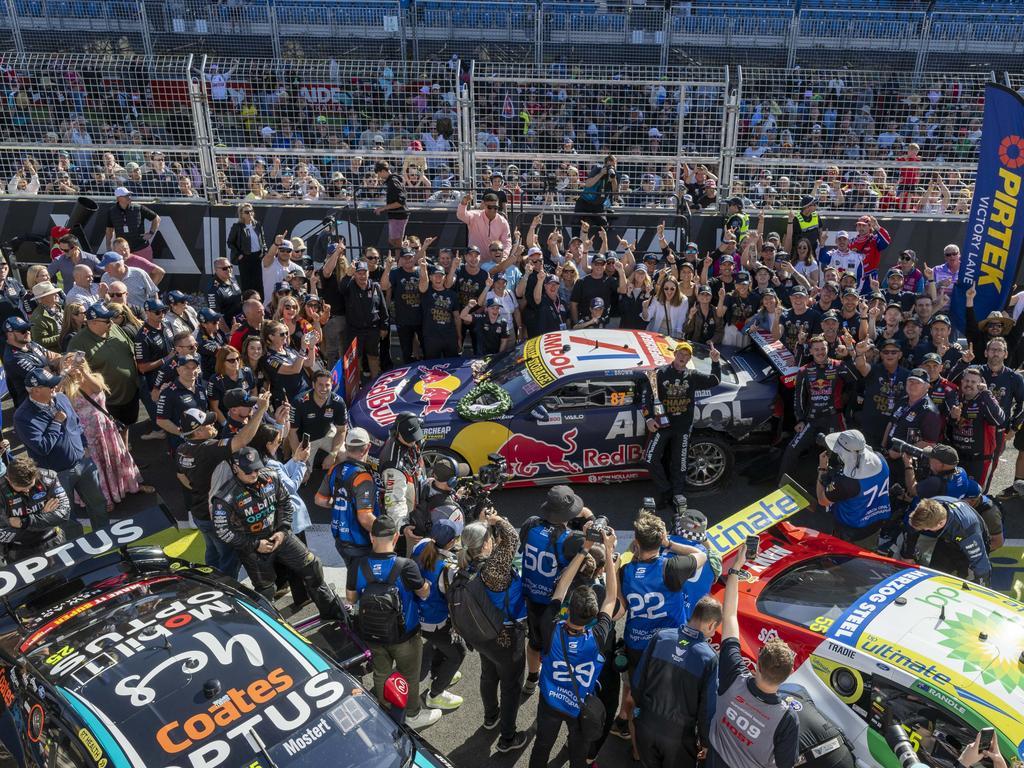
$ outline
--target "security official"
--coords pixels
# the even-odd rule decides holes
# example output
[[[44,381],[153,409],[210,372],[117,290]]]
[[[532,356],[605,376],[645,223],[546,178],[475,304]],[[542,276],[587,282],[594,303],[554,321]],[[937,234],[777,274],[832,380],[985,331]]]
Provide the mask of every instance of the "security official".
[[[793,768],[798,757],[799,741],[798,717],[778,694],[779,687],[792,672],[795,655],[785,642],[777,638],[767,640],[759,650],[755,672],[749,672],[740,647],[738,617],[738,599],[739,579],[745,559],[745,551],[742,547],[728,574],[724,598],[716,708],[709,729],[709,746],[704,768],[763,768],[770,765],[779,768]]]
[[[563,722],[568,728],[569,768],[586,768],[589,749],[592,740],[583,727],[584,703],[589,695],[595,695],[605,659],[601,651],[614,627],[612,617],[618,593],[614,558],[605,559],[606,591],[600,607],[594,590],[588,586],[579,586],[569,594],[569,589],[591,545],[589,539],[570,562],[560,577],[545,611],[542,627],[542,661],[536,737],[529,761],[529,768],[547,768],[551,752]],[[614,531],[606,526],[601,532],[605,551],[614,553],[616,542]],[[557,621],[563,603],[568,596],[568,619]]]
[[[213,413],[194,409],[185,410],[181,420],[183,441],[175,455],[177,478],[182,486],[187,508],[196,527],[201,533],[205,542],[205,563],[232,577],[236,577],[240,567],[237,552],[215,534],[210,512],[209,496],[215,469],[251,442],[270,403],[268,391],[256,398],[257,410],[253,417],[234,434],[226,438],[217,439],[216,417]]]
[[[540,508],[541,515],[529,517],[519,531],[523,586],[527,604],[527,677],[523,691],[526,696],[532,694],[538,685],[543,637],[543,618],[560,575],[578,551],[583,542],[582,532],[568,530],[566,524],[581,514],[584,501],[567,486],[559,485],[551,488]]]
[[[422,456],[423,433],[420,419],[412,413],[399,413],[390,433],[381,450],[378,461],[378,468],[384,490],[384,511],[402,527],[416,504],[415,491],[425,477]]]
[[[696,603],[688,623],[679,627],[659,630],[649,642],[631,679],[637,749],[644,768],[674,768],[680,765],[696,765],[701,746],[709,744],[709,726],[716,696],[718,657],[708,642],[722,622],[722,606],[708,594]]]
[[[231,457],[233,478],[215,490],[210,504],[215,531],[222,541],[235,548],[253,584],[253,589],[269,600],[274,600],[277,563],[300,576],[322,617],[329,619],[348,617],[341,600],[326,582],[320,561],[291,531],[293,509],[287,487],[275,471],[266,467],[255,448],[245,447]]]
[[[735,196],[730,198],[726,201],[727,209],[725,217],[725,229],[733,232],[737,239],[741,239],[749,231],[749,216],[743,212],[743,201],[741,197]]]
[[[990,580],[992,568],[989,558],[989,537],[984,522],[975,510],[966,502],[947,497],[937,497],[930,499],[921,499],[911,513],[909,523],[914,530],[924,533],[929,532],[937,534],[937,539],[930,563],[931,567],[962,578],[969,576],[968,569],[972,571],[977,582],[987,586]]]
[[[56,473],[51,470],[39,468],[31,458],[21,456],[12,460],[7,467],[5,476],[0,479],[0,549],[7,564],[38,554],[65,541],[63,526],[70,517],[70,503]]]
[[[829,453],[821,453],[816,488],[818,503],[832,514],[834,520],[833,535],[867,549],[875,549],[883,525],[891,516],[889,493],[889,467],[880,454],[869,448],[859,430],[849,430],[825,436],[825,445],[840,461],[841,465],[831,470]]]
[[[660,495],[660,506],[669,506],[674,495],[682,495],[685,490],[688,446],[693,424],[696,394],[700,390],[710,390],[717,386],[721,379],[720,352],[710,343],[711,374],[704,374],[687,367],[693,355],[693,347],[687,341],[679,341],[675,345],[673,362],[657,370],[655,377],[657,392],[655,393],[648,379],[642,379],[641,406],[650,437],[643,458],[650,471],[655,486]],[[664,462],[665,452],[669,451],[670,477],[665,474]],[[664,407],[664,416],[659,412]]]
[[[803,195],[800,201],[801,207],[799,212],[791,215],[791,219],[798,230],[793,233],[795,243],[799,238],[806,238],[810,241],[812,248],[816,248],[822,223],[817,212],[817,198],[811,195]]]
[[[792,711],[796,713],[799,724],[799,755],[795,764],[798,768],[856,768],[857,764],[852,747],[838,727],[822,713],[802,686],[785,684],[784,688],[783,699]]]
[[[371,551],[370,533],[374,520],[382,515],[382,488],[377,474],[368,464],[370,437],[365,429],[356,427],[348,431],[345,442],[346,459],[333,467],[325,477],[315,497],[316,505],[332,509],[331,530],[335,540],[335,547],[349,569],[357,558],[367,556]]]

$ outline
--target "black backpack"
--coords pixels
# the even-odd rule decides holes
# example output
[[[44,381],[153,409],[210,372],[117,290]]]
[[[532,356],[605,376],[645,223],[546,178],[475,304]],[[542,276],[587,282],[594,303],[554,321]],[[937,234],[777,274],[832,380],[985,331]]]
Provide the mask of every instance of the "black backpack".
[[[405,633],[405,615],[401,592],[395,583],[401,572],[398,561],[394,562],[386,580],[380,580],[372,572],[368,559],[363,559],[359,566],[367,583],[359,597],[359,611],[357,617],[357,630],[363,641],[386,645],[397,643]]]
[[[477,573],[468,573],[461,569],[456,571],[446,592],[450,618],[453,628],[469,644],[474,646],[493,641],[498,637],[507,619],[509,607],[509,593],[507,589],[504,596],[504,610],[499,609],[490,599],[487,588]]]

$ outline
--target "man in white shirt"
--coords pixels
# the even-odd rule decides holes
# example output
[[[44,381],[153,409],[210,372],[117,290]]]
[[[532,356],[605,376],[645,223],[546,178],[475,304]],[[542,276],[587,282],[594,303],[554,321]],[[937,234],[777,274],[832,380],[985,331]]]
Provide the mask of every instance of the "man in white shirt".
[[[301,266],[290,260],[293,250],[292,242],[282,235],[278,235],[275,239],[275,243],[269,248],[262,262],[263,292],[264,303],[269,304],[276,285],[281,282],[287,281],[289,275],[293,273],[303,274]]]
[[[116,281],[124,283],[128,290],[127,303],[133,306],[142,306],[148,298],[158,297],[158,290],[155,284],[146,272],[136,267],[130,267],[125,264],[122,255],[113,251],[108,251],[100,261],[100,266],[104,268],[105,272],[100,282],[109,285]]]

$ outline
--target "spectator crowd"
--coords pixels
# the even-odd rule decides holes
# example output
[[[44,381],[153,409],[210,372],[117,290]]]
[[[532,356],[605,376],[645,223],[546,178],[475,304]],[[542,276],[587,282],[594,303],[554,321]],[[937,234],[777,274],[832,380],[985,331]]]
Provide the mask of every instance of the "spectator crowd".
[[[694,531],[707,523],[682,504],[694,400],[677,393],[715,387],[721,374],[720,348],[743,349],[756,334],[798,369],[792,390],[781,384],[774,438],[780,474],[797,470],[805,453],[820,452],[815,501],[833,516],[836,536],[985,583],[1002,536],[1000,501],[1019,494],[1019,483],[990,496],[993,471],[1008,444],[1024,448],[1024,378],[1021,374],[1024,295],[1015,295],[1006,310],[977,318],[969,289],[964,327],[955,327],[948,310],[961,259],[956,244],[932,255],[905,249],[891,268],[880,266],[892,238],[871,212],[858,218],[855,232],[837,232],[832,248],[815,194],[795,195],[785,233],[766,233],[763,214],[754,221],[741,194],[726,197],[721,241],[708,253],[690,241],[677,250],[657,227],[656,250],[644,253],[612,231],[603,212],[626,182],[612,153],[580,173],[580,222],[571,238],[539,214],[521,231],[502,213],[516,189],[497,173],[482,196],[460,195],[456,213],[469,235],[461,251],[411,229],[409,173],[380,155],[359,175],[374,179],[374,213],[387,221],[388,248],[352,253],[342,238],[331,237],[323,263],[315,263],[303,238],[265,231],[250,200],[243,201],[201,300],[159,287],[165,275],[150,259],[160,216],[136,202],[130,180],[118,186],[106,216],[104,254],[87,253],[74,233],[54,228],[52,262],[19,275],[0,263],[3,368],[14,405],[14,432],[25,453],[4,462],[0,541],[9,562],[55,544],[83,519],[102,527],[128,495],[150,491],[128,448],[128,430],[145,411],[150,430],[136,439],[164,441],[182,494],[171,505],[187,510],[203,537],[207,563],[236,577],[243,566],[255,589],[270,598],[290,588],[297,604],[311,599],[323,615],[351,622],[373,651],[374,693],[383,701],[383,684],[395,668],[409,681],[408,725],[422,729],[464,702],[454,691],[469,642],[480,657],[484,729],[499,729],[498,752],[520,751],[530,740],[515,721],[523,694],[540,693],[531,768],[546,766],[561,725],[567,726],[572,768],[590,765],[609,733],[627,739],[645,767],[694,764],[699,753],[709,766],[796,765],[804,722],[777,689],[793,669],[794,653],[779,639],[764,642],[753,674],[740,655],[736,612],[743,551],[725,572]],[[397,419],[374,467],[368,432],[352,424],[329,371],[354,346],[357,388],[398,364],[444,357],[497,356],[542,333],[575,328],[647,329],[673,338],[673,358],[640,397],[650,438],[646,455],[659,497],[636,517],[630,551],[618,553],[615,534],[566,486],[552,487],[538,513],[517,529],[493,507],[467,513],[454,492],[461,469],[449,460],[423,468],[423,427],[415,417]],[[299,489],[313,480],[347,571],[345,589],[332,587],[303,539],[311,518]],[[724,708],[742,706],[747,695],[772,712],[773,731],[743,750],[723,722]],[[695,200],[714,187],[711,171],[697,165],[680,180]],[[654,138],[647,130],[602,143],[600,151]],[[403,130],[436,129],[440,121],[433,115],[404,123]],[[698,373],[689,363],[698,355],[710,358],[710,373]],[[725,575],[723,602],[710,598],[711,584]],[[655,616],[643,606],[653,593],[667,610]],[[298,163],[292,185],[316,176]],[[853,505],[867,486],[875,488],[870,505]],[[843,182],[827,174],[823,185],[839,193]],[[717,654],[708,643],[717,630],[722,640]],[[367,124],[373,144],[383,127]]]

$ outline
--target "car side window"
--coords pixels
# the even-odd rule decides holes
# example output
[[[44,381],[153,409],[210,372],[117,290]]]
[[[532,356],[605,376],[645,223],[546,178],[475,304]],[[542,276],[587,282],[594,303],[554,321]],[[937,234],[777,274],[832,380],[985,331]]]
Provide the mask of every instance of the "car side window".
[[[627,378],[603,381],[575,382],[567,383],[543,398],[542,403],[547,410],[555,412],[593,407],[620,407],[633,405],[635,395],[635,383]]]
[[[921,762],[934,768],[958,768],[961,751],[976,738],[977,731],[955,714],[928,699],[876,674],[872,684],[872,707],[871,726],[879,731],[892,724],[902,725]]]

